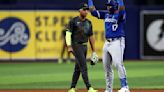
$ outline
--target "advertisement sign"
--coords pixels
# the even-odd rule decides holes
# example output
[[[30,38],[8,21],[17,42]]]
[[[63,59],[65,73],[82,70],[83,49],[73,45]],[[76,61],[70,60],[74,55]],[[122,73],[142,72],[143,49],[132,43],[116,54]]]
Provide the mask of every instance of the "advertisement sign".
[[[155,11],[142,11],[141,14],[141,33],[140,31],[141,35],[141,58],[146,59],[164,59],[164,11],[157,11],[153,10]]]
[[[68,23],[70,19],[79,15],[78,11],[63,11],[43,10],[13,10],[9,11],[9,10],[0,11],[0,60],[4,60],[3,59],[7,60],[22,59],[20,60],[27,59],[33,60],[38,59],[56,59],[60,58],[60,56],[63,45],[62,31]],[[96,40],[96,49],[97,53],[101,59],[102,53],[102,49],[104,41],[104,25],[103,20],[99,20],[93,17],[89,14],[88,18],[92,21],[95,40]],[[91,52],[89,44],[88,46],[89,50],[88,55],[88,59],[91,55]]]

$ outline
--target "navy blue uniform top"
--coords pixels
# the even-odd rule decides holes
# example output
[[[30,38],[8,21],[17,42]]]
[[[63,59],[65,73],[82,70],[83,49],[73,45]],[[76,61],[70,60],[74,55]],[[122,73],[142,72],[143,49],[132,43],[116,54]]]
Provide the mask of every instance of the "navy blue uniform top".
[[[106,39],[110,38],[114,38],[123,37],[125,36],[124,27],[126,19],[126,12],[124,10],[117,13],[111,14],[107,11],[101,11],[95,10],[91,12],[92,15],[100,19],[104,19],[105,25],[105,35]]]

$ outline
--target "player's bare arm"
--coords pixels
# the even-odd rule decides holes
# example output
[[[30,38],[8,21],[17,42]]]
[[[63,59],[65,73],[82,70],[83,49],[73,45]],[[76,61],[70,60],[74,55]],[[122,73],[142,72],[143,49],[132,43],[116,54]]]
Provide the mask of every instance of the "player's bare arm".
[[[93,36],[90,36],[89,39],[90,45],[93,53],[94,51],[95,53],[95,41]]]
[[[90,8],[91,15],[98,18],[99,19],[104,19],[105,13],[106,12],[97,10],[96,9],[93,3],[93,0],[88,0],[89,10]]]

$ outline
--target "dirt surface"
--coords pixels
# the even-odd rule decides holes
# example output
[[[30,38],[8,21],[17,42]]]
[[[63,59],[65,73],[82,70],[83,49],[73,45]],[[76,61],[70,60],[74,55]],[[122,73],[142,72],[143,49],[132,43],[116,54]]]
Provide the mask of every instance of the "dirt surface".
[[[53,89],[55,90],[0,90],[0,92],[67,92],[67,90],[59,90]],[[163,90],[150,90],[138,89],[134,89],[130,91],[133,92],[164,92],[164,88]],[[80,89],[75,92],[87,92],[87,90],[81,89]],[[101,89],[100,88],[98,92],[103,92],[105,91]],[[114,90],[114,92],[117,92],[117,90]]]

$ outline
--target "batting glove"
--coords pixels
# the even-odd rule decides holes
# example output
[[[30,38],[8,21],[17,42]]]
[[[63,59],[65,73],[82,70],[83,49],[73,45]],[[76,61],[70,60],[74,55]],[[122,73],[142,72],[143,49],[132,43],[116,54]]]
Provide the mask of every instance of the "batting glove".
[[[98,56],[96,53],[97,52],[93,52],[91,56],[91,65],[94,65],[99,61]]]

